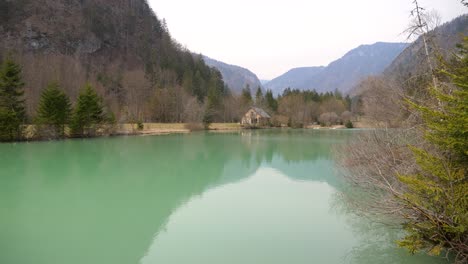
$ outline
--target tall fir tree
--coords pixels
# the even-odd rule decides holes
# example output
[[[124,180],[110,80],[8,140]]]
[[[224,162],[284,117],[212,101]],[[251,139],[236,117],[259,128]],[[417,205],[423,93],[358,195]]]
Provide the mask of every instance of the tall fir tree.
[[[441,63],[445,66],[439,72],[448,79],[449,83],[446,87],[442,85],[431,88],[431,92],[438,101],[435,105],[423,105],[410,102],[408,103],[422,115],[426,140],[433,146],[427,149],[411,148],[415,156],[419,169],[414,175],[399,175],[400,181],[407,186],[407,191],[401,198],[412,214],[404,225],[408,235],[398,242],[400,246],[407,248],[413,253],[422,250],[428,250],[430,254],[439,255],[444,249],[449,252],[453,252],[457,263],[468,263],[468,170],[468,38],[465,38],[459,54],[451,63]]]
[[[260,107],[262,107],[264,103],[264,100],[263,93],[260,86],[258,86],[257,89],[255,99],[255,104]]]
[[[250,106],[248,105],[252,104],[252,96],[250,86],[248,83],[242,91],[241,100],[242,98],[242,103],[247,106]]]
[[[17,64],[8,56],[3,63],[0,70],[0,141],[10,141],[22,138],[21,137],[22,131],[21,125],[25,122],[26,117],[23,97],[24,95],[24,83],[22,80],[22,71],[21,66]]]
[[[39,126],[45,126],[53,128],[53,136],[61,137],[65,136],[65,125],[69,122],[70,118],[71,110],[71,105],[70,101],[68,97],[59,87],[58,83],[53,82],[49,84],[47,88],[42,92],[37,113],[37,122]]]
[[[78,97],[77,101],[71,122],[71,131],[74,136],[88,136],[93,135],[98,127],[104,120],[103,108],[102,103],[102,99],[96,92],[90,84],[86,84],[83,90]]]
[[[267,90],[267,92],[265,94],[265,98],[266,104],[269,109],[274,112],[277,112],[278,108],[278,103],[276,99],[275,99],[271,90]]]

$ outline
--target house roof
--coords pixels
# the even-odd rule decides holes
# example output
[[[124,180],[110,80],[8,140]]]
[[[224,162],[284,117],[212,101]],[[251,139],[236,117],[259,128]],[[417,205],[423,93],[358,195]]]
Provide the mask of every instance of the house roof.
[[[262,109],[257,107],[251,107],[251,109],[253,109],[256,113],[262,117],[267,118],[271,118],[271,116],[266,112]]]

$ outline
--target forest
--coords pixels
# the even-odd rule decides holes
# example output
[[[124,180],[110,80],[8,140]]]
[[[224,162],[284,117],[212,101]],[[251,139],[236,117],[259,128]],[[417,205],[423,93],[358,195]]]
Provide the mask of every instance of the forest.
[[[208,68],[206,74],[209,78],[208,82],[203,82],[202,78],[191,79],[192,74],[184,74],[182,81],[183,85],[167,88],[156,89],[154,95],[141,103],[143,109],[149,109],[148,117],[143,119],[133,119],[124,121],[141,125],[145,122],[180,123],[207,124],[214,122],[238,123],[242,115],[252,106],[262,107],[273,116],[270,126],[286,126],[299,128],[313,123],[328,126],[341,123],[351,128],[353,115],[352,111],[353,101],[349,95],[343,96],[339,91],[323,93],[286,89],[283,94],[275,98],[270,90],[264,93],[259,86],[253,94],[248,84],[239,95],[233,94],[223,82],[219,72],[212,68]],[[76,137],[85,136],[95,136],[101,134],[112,134],[112,126],[117,123],[116,115],[106,103],[103,97],[97,93],[90,83],[85,83],[77,99],[73,102],[59,83],[55,81],[51,82],[45,87],[40,95],[39,102],[34,114],[28,115],[24,98],[24,87],[28,85],[23,81],[21,66],[9,57],[2,64],[0,71],[0,137],[2,141],[24,140],[24,131],[28,125],[34,125],[34,138],[62,138],[68,136]]]

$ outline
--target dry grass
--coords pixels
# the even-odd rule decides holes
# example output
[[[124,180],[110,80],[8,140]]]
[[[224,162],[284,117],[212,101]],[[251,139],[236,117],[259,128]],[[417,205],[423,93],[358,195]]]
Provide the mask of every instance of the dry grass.
[[[191,131],[204,130],[203,126],[194,125],[189,123],[143,123],[144,127],[142,130],[138,130],[136,124],[121,124],[117,125],[117,134],[156,134],[179,133],[187,133]],[[240,130],[241,128],[240,124],[236,123],[214,123],[210,125],[209,130]]]
[[[211,123],[209,127],[210,130],[239,130],[241,129],[241,125],[238,123]]]

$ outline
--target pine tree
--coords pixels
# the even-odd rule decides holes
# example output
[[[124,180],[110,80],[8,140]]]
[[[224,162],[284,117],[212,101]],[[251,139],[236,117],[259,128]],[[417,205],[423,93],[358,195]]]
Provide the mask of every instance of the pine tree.
[[[65,126],[68,122],[70,118],[71,110],[71,105],[70,101],[68,97],[63,91],[59,89],[59,85],[56,83],[52,83],[42,92],[37,114],[37,120],[38,125],[52,126],[54,130],[54,134],[62,138],[65,134]]]
[[[255,100],[256,105],[260,107],[263,106],[263,100],[264,102],[263,93],[260,86],[257,87],[257,88]]]
[[[448,77],[450,83],[445,87],[440,85],[431,88],[431,92],[436,98],[438,102],[435,106],[429,105],[420,105],[413,102],[408,103],[421,114],[424,121],[425,137],[427,141],[433,145],[429,150],[411,147],[420,169],[413,175],[399,175],[400,181],[407,186],[407,191],[401,198],[411,213],[405,225],[408,235],[399,242],[400,246],[408,248],[413,253],[425,249],[429,250],[430,254],[439,255],[444,249],[453,252],[458,263],[467,263],[468,259],[468,212],[468,74],[468,38],[465,38],[461,49],[460,56],[450,63],[442,63],[445,67],[439,72]]]
[[[0,70],[0,141],[11,141],[20,138],[22,133],[21,124],[23,124],[25,120],[25,112],[23,94],[24,96],[24,83],[22,80],[21,71],[22,73],[21,67],[17,64],[9,57],[4,62]]]
[[[248,105],[252,103],[252,97],[251,92],[250,85],[247,84],[245,88],[242,91],[242,96],[241,94],[243,104],[246,105]]]
[[[86,84],[84,89],[78,97],[74,113],[72,118],[71,127],[72,134],[76,136],[85,136],[92,135],[98,127],[104,120],[103,108],[102,103],[102,99],[95,91],[90,84]]]
[[[271,90],[267,90],[266,94],[265,95],[266,105],[267,103],[268,108],[274,112],[276,112],[278,108],[278,104],[277,100],[273,97],[273,94]]]

